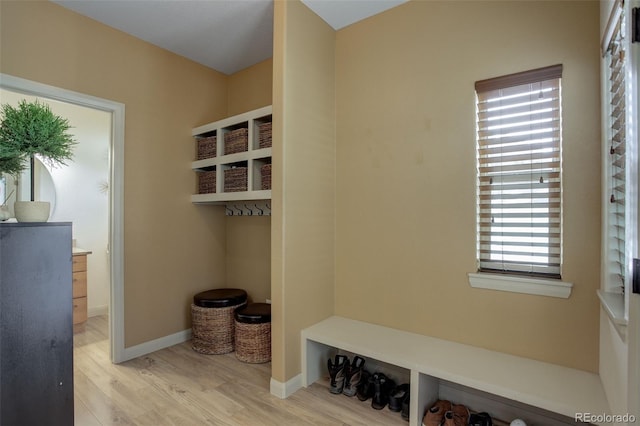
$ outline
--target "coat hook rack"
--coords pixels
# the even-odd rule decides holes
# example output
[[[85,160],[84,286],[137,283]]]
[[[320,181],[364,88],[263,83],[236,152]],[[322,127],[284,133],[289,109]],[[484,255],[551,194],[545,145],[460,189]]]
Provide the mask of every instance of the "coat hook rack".
[[[271,208],[270,204],[266,201],[257,201],[252,203],[245,203],[241,204],[237,203],[232,203],[226,204],[225,208],[225,212],[226,216],[271,216]]]

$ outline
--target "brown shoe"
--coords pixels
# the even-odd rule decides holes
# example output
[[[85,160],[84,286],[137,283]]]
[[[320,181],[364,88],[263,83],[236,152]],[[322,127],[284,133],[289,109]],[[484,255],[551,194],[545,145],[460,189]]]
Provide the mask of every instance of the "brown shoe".
[[[450,402],[445,400],[438,400],[425,414],[422,422],[423,426],[441,426],[446,412],[450,411],[452,406]]]
[[[469,410],[463,405],[453,404],[451,410],[446,412],[444,418],[443,426],[467,426],[469,421]]]

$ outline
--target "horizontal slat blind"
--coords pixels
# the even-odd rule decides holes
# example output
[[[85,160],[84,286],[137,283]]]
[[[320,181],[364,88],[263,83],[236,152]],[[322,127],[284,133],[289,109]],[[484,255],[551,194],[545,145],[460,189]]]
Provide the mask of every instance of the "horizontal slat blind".
[[[545,68],[476,83],[477,102],[478,178],[478,257],[480,270],[559,276],[562,252],[561,119],[561,65]]]
[[[625,130],[626,124],[625,85],[625,67],[624,32],[622,26],[624,22],[624,16],[621,10],[606,52],[605,58],[608,63],[609,85],[608,89],[610,110],[608,126],[609,136],[609,174],[608,178],[609,192],[609,206],[607,214],[608,227],[607,235],[609,271],[617,282],[611,284],[624,288],[625,266],[625,235],[626,229],[625,204],[626,182],[626,137]]]

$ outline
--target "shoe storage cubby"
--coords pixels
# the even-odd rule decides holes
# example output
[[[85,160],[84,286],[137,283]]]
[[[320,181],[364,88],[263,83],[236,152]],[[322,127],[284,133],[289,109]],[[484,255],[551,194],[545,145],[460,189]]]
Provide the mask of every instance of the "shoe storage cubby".
[[[196,147],[195,159],[191,166],[197,177],[197,192],[191,196],[192,203],[225,204],[229,202],[271,200],[271,136],[272,106],[267,106],[192,129]]]
[[[529,426],[537,425],[554,426],[576,424],[575,413],[610,413],[601,382],[597,374],[502,353],[341,317],[333,316],[301,331],[302,386],[308,386],[327,377],[327,360],[338,352],[356,354],[366,358],[371,363],[378,362],[410,372],[410,426],[419,426],[427,409],[441,398],[466,406],[472,411],[486,411],[498,420],[509,421],[518,418],[525,420]]]

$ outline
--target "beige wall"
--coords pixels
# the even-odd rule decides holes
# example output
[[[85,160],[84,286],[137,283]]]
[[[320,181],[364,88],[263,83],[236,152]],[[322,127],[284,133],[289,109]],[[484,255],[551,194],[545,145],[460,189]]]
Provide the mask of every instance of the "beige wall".
[[[335,314],[581,369],[597,372],[599,315],[596,291],[599,285],[600,221],[600,154],[598,2],[481,2],[413,1],[337,32],[336,43],[337,166],[336,207],[336,275]],[[564,64],[563,84],[564,250],[563,279],[575,285],[568,300],[470,288],[466,274],[475,270],[475,126],[474,81],[558,63]]]
[[[271,298],[271,218],[267,216],[260,217],[252,216],[231,216],[226,218],[225,224],[227,237],[226,248],[226,286],[231,287],[242,288],[246,290],[251,301],[262,302]],[[272,74],[273,61],[269,59],[255,65],[228,76],[228,116],[239,114],[272,104]]]
[[[189,196],[195,189],[195,177],[189,166],[195,152],[190,132],[191,127],[225,117],[227,107],[226,76],[67,10],[48,1],[1,1],[0,72],[126,104],[124,213],[125,229],[125,346],[128,347],[190,328],[189,304],[194,292],[225,284],[225,225],[224,209],[201,208],[190,203]]]
[[[273,59],[266,60],[228,76],[228,99],[227,112],[228,116],[239,114],[272,104],[272,91]]]
[[[273,348],[272,377],[282,383],[300,373],[300,330],[331,315],[334,307],[335,187],[335,106],[334,86],[335,31],[299,1],[276,1],[274,11],[274,72],[273,95],[274,105],[273,180],[272,288],[274,304],[273,309]]]

